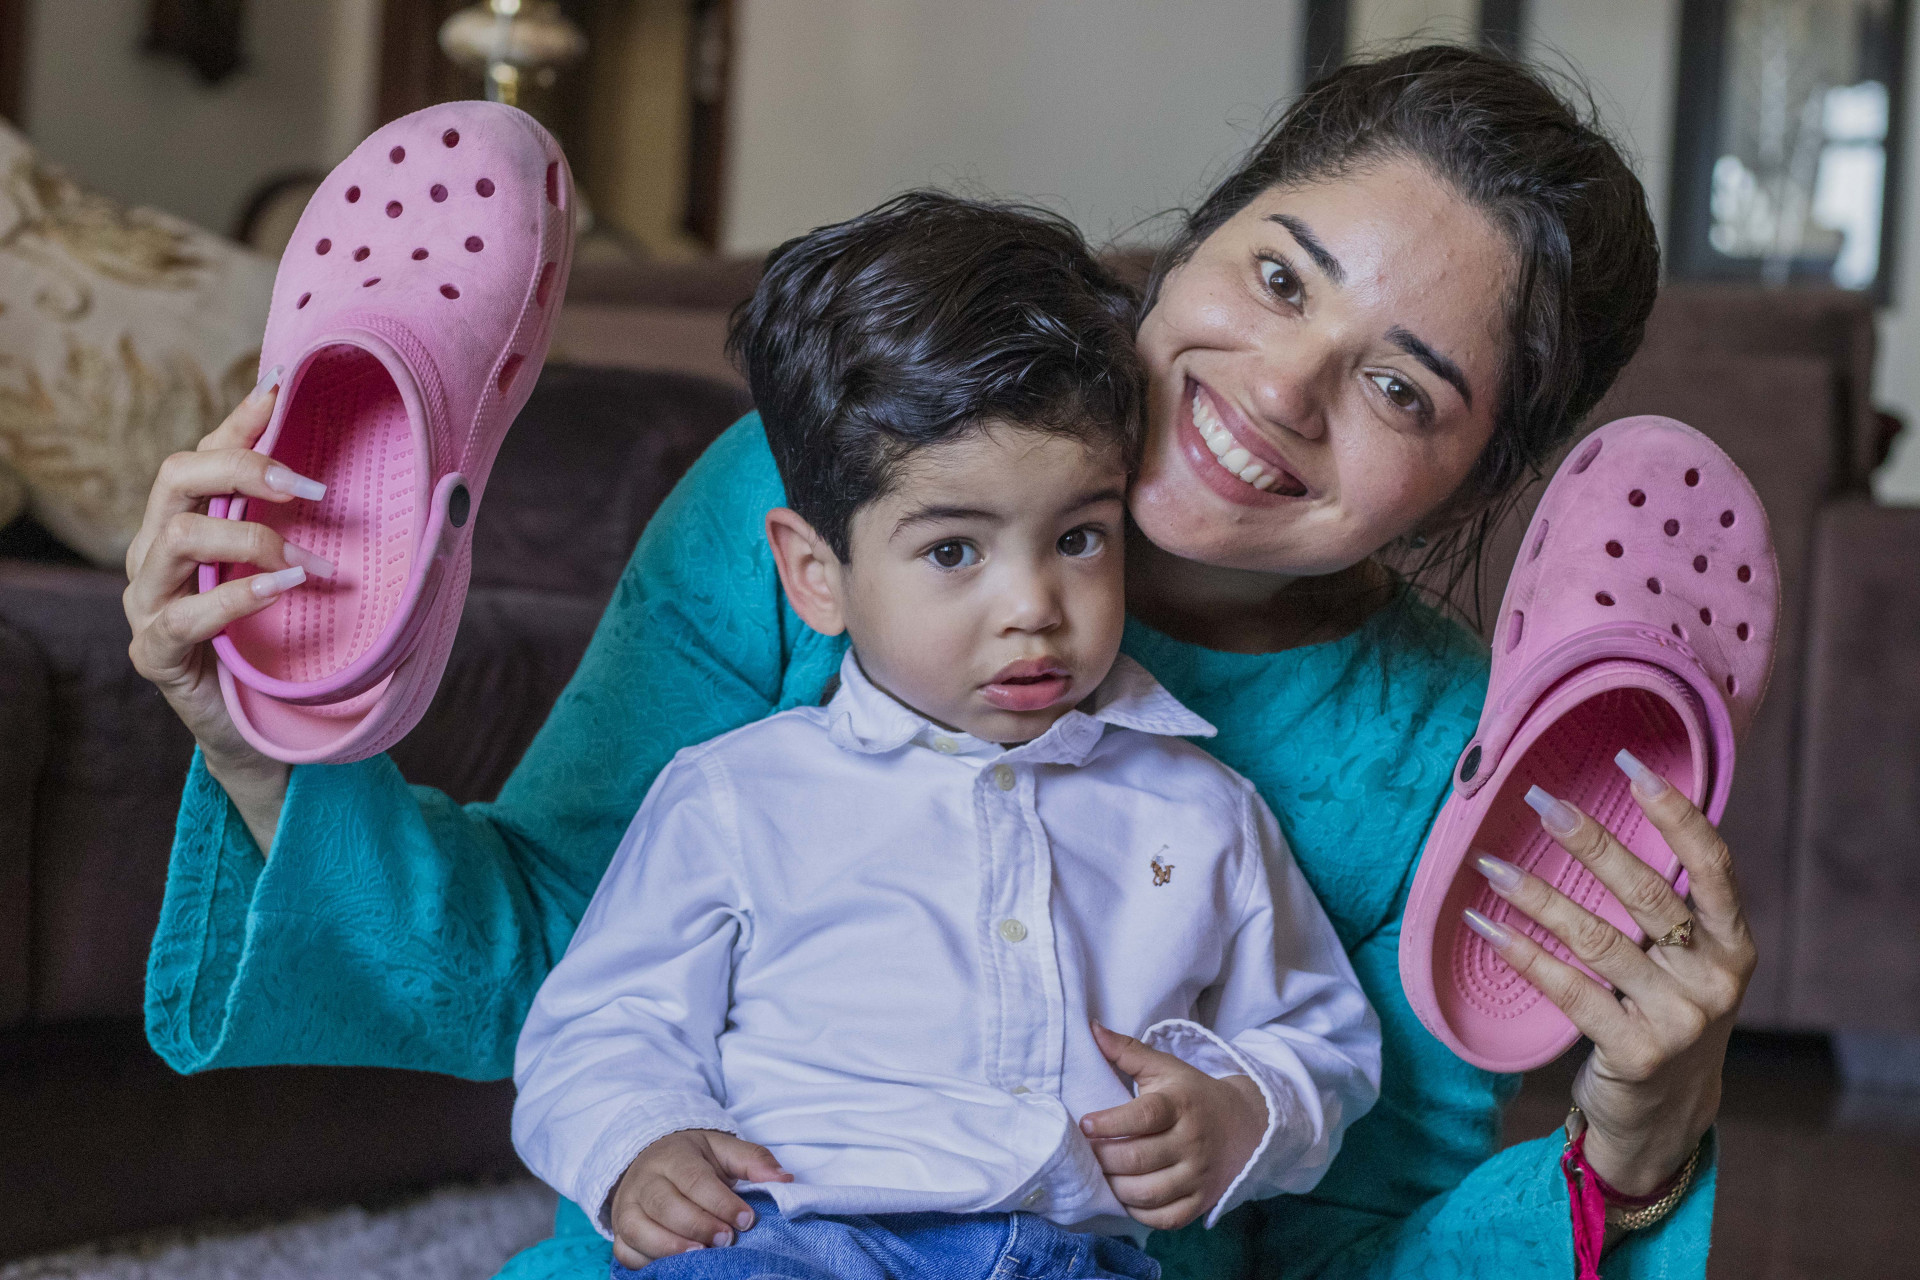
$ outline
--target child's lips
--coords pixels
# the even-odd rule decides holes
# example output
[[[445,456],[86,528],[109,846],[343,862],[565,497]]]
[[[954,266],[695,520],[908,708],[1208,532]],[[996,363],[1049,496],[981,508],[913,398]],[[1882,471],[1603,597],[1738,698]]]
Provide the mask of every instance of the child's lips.
[[[1058,663],[1048,660],[1028,660],[1011,664],[999,672],[981,688],[982,696],[991,704],[1003,710],[1022,712],[1037,711],[1055,704],[1068,694],[1073,682],[1071,673]]]

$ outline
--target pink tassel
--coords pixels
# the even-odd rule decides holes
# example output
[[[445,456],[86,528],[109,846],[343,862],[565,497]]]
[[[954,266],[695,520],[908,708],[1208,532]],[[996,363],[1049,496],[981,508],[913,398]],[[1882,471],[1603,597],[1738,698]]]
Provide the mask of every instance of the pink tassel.
[[[1575,1280],[1600,1280],[1599,1264],[1604,1246],[1606,1226],[1606,1200],[1602,1189],[1603,1183],[1584,1156],[1585,1128],[1566,1147],[1560,1160],[1568,1188],[1577,1268]]]

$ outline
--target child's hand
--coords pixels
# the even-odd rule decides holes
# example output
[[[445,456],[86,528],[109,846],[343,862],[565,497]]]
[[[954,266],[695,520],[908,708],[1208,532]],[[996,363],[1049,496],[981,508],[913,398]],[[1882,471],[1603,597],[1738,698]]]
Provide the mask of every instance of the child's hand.
[[[1212,1209],[1247,1162],[1268,1126],[1267,1106],[1255,1082],[1243,1075],[1215,1079],[1172,1055],[1151,1049],[1135,1039],[1115,1033],[1097,1023],[1091,1024],[1099,1048],[1116,1069],[1134,1079],[1139,1096],[1122,1105],[1086,1115],[1080,1122],[1115,1195],[1134,1219],[1154,1229],[1169,1230],[1183,1226]]]
[[[622,1266],[636,1270],[658,1257],[731,1244],[737,1232],[747,1230],[753,1223],[753,1212],[731,1188],[734,1181],[783,1182],[794,1180],[767,1149],[716,1130],[685,1130],[666,1135],[647,1146],[626,1170],[611,1197],[609,1217],[615,1236],[613,1253]]]

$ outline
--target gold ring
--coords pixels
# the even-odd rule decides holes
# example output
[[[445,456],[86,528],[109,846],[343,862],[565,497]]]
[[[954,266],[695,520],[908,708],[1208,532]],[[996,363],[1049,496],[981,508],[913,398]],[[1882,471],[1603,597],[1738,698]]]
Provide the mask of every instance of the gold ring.
[[[1674,926],[1661,936],[1653,941],[1652,946],[1662,946],[1687,947],[1691,944],[1694,921],[1689,917]]]

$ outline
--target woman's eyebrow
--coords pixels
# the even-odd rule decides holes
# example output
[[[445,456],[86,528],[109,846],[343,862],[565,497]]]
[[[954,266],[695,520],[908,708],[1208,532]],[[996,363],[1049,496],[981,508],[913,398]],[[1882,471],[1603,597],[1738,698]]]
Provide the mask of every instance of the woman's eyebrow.
[[[1454,387],[1458,392],[1468,408],[1472,407],[1472,395],[1463,372],[1455,362],[1434,350],[1422,340],[1403,327],[1395,326],[1386,335],[1388,340]]]
[[[1344,268],[1306,224],[1293,215],[1283,213],[1269,214],[1267,219],[1284,227],[1313,261],[1320,271],[1335,285],[1344,284]]]

